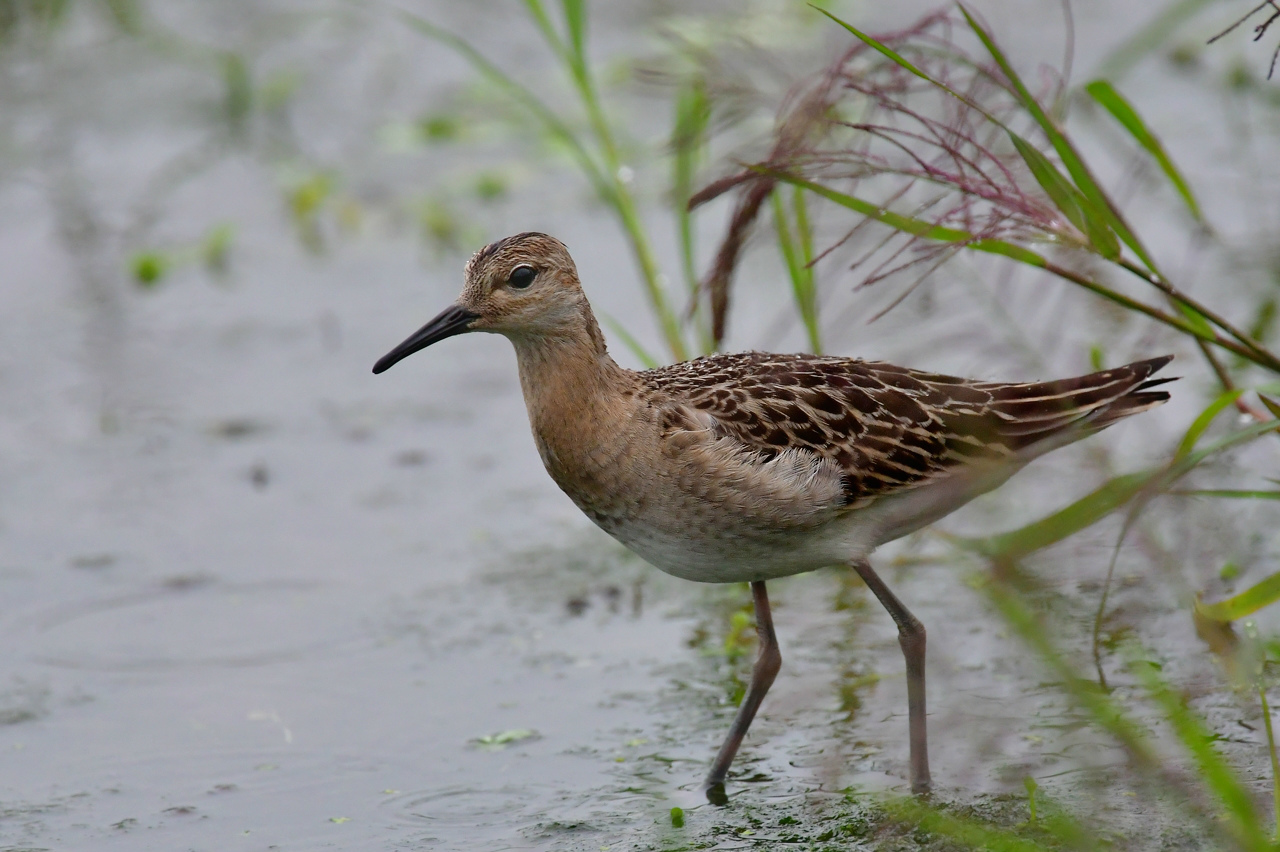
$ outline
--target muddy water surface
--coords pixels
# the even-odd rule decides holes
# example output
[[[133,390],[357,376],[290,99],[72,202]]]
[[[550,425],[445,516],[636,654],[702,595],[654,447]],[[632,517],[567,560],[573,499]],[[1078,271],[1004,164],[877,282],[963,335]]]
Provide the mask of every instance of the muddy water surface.
[[[501,205],[466,208],[455,248],[421,241],[416,217],[432,190],[455,192],[484,157],[510,165],[501,138],[483,152],[404,153],[403,125],[456,94],[467,70],[377,10],[284,3],[168,4],[121,23],[97,7],[71,4],[56,32],[14,31],[3,46],[0,254],[6,271],[0,301],[0,646],[0,849],[433,849],[766,848],[779,839],[874,844],[859,794],[906,790],[905,687],[893,624],[854,579],[834,570],[771,585],[785,666],[737,764],[730,808],[703,805],[697,785],[733,713],[753,647],[733,618],[749,601],[744,589],[699,587],[661,576],[590,527],[542,472],[527,427],[509,345],[491,336],[451,340],[375,379],[371,363],[453,298],[465,255],[486,239],[530,227],[556,232],[572,247],[602,314],[644,316],[619,237],[568,171],[549,181],[516,169],[514,195]],[[1189,841],[1175,814],[1127,811],[1123,756],[1083,722],[992,614],[970,579],[983,568],[925,536],[885,553],[885,576],[928,626],[933,762],[941,798],[1021,818],[1023,777],[1107,815],[1121,831],[1154,819],[1158,835]],[[869,327],[854,322],[831,329],[833,349],[984,376],[1082,372],[1094,312],[1053,292],[997,289],[971,274]],[[1249,765],[1263,765],[1255,716],[1221,688],[1179,604],[1216,573],[1232,522],[1210,518],[1217,539],[1173,513],[1162,552],[1216,553],[1155,575],[1144,556],[1121,559],[1116,605],[1126,629],[1153,643]],[[1193,377],[1173,413],[1046,461],[948,525],[965,533],[1007,528],[1088,491],[1110,470],[1136,468],[1165,450],[1208,386]],[[1115,528],[1106,526],[1045,556],[1043,590],[1082,656]],[[745,279],[735,343],[795,349],[801,339],[774,299],[772,257]],[[526,69],[547,70],[529,32],[456,4],[423,10]],[[596,24],[606,49],[639,48],[655,10],[602,12]],[[1171,344],[1111,318],[1110,355],[1135,358]],[[226,258],[208,258],[211,228],[235,226]],[[159,282],[140,285],[139,255],[162,256]],[[994,302],[1017,322],[989,321]],[[671,807],[685,809],[685,827],[672,827]],[[640,319],[634,333],[657,344]]]

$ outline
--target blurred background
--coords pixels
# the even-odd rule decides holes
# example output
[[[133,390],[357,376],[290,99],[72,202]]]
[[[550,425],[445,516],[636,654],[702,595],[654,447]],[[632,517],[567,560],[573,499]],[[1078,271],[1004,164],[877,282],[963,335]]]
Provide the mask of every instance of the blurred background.
[[[381,2],[0,0],[0,647],[0,849],[541,849],[828,848],[931,848],[948,840],[894,819],[877,797],[906,792],[905,683],[893,625],[857,581],[838,569],[770,584],[785,665],[736,765],[730,808],[706,806],[697,787],[740,697],[755,646],[746,587],[702,587],[663,576],[595,530],[545,476],[530,438],[510,346],[485,334],[451,340],[375,378],[373,362],[454,299],[469,254],[510,232],[545,230],[569,245],[619,362],[635,369],[712,347],[704,279],[737,204],[731,193],[684,213],[693,192],[768,156],[793,95],[854,44],[848,32],[810,6],[778,2]],[[860,219],[816,198],[806,207],[767,207],[736,272],[724,349],[823,350],[987,379],[1048,379],[1174,352],[1172,403],[1035,464],[999,492],[880,554],[881,572],[930,630],[930,706],[938,802],[1002,826],[1024,825],[1037,792],[1093,819],[1119,848],[1195,848],[1214,832],[1159,784],[1150,796],[1132,746],[1097,724],[981,586],[992,577],[1017,580],[1062,654],[1154,726],[1166,722],[1126,674],[1133,646],[1181,691],[1259,803],[1273,788],[1262,707],[1276,617],[1253,609],[1257,677],[1237,677],[1232,627],[1196,628],[1195,598],[1225,599],[1276,573],[1274,436],[1210,456],[1177,487],[1206,493],[1161,496],[1140,516],[1102,511],[1010,559],[988,537],[1044,518],[1126,473],[1173,463],[1180,440],[1227,439],[1269,416],[1257,395],[1190,432],[1226,386],[1189,336],[1005,258],[956,256],[929,276],[854,263],[884,233],[842,238]],[[1280,294],[1280,81],[1265,80],[1280,28],[1250,41],[1268,11],[1211,45],[1205,41],[1250,11],[1236,2],[1182,2],[1165,8],[979,0],[973,7],[1036,93],[1072,107],[1065,124],[1175,284],[1267,344]],[[1199,209],[1192,217],[1147,149],[1078,88],[1101,75],[1124,92],[1186,178]],[[872,34],[907,29],[933,5],[832,2],[822,7]],[[1276,374],[1226,351],[1218,362],[1233,387],[1266,389]],[[1106,279],[1105,260],[1084,252],[1078,267]],[[806,272],[815,249],[840,244]]]

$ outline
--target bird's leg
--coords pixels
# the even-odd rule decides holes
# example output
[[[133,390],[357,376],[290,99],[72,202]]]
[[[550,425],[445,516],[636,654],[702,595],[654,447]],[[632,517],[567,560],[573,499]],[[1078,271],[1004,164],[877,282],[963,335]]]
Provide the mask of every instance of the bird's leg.
[[[912,792],[917,794],[929,792],[931,785],[927,748],[925,669],[926,633],[924,626],[897,598],[882,581],[866,560],[853,561],[853,567],[893,618],[899,630],[899,642],[905,658],[909,717],[910,776]]]
[[[774,630],[766,588],[764,581],[754,581],[751,586],[754,601],[759,648],[750,683],[729,732],[718,753],[704,784],[707,797],[714,804],[725,804],[727,800],[723,786],[728,770],[763,699],[773,682],[781,666],[781,657]]]

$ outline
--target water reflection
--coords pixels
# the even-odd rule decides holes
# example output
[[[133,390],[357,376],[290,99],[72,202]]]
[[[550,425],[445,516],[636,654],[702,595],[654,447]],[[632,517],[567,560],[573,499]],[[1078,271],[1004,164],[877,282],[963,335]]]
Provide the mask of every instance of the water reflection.
[[[154,590],[95,600],[35,616],[36,661],[44,665],[100,671],[158,672],[175,668],[266,666],[334,652],[361,636],[355,622],[342,626],[336,619],[324,617],[329,593],[316,582],[296,581],[220,584],[208,576],[171,577]]]

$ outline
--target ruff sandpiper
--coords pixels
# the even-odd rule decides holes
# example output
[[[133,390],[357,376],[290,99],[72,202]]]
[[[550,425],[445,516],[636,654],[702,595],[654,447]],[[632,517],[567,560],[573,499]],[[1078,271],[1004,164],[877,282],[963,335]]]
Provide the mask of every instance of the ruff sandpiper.
[[[1151,377],[1171,356],[1150,359],[1076,378],[1044,383],[981,382],[844,357],[760,353],[717,354],[639,373],[620,367],[610,356],[566,246],[543,233],[521,233],[481,248],[465,266],[465,286],[457,301],[375,364],[375,374],[439,340],[478,330],[506,335],[516,349],[521,386],[538,451],[551,478],[594,523],[661,570],[695,582],[750,582],[760,643],[749,687],[705,782],[709,799],[723,802],[726,773],[757,710],[781,665],[765,584],[768,580],[838,564],[850,565],[896,621],[906,664],[911,788],[920,793],[930,788],[926,732],[925,629],[874,572],[867,559],[876,547],[923,527],[1000,484],[1032,459],[1168,400]]]

